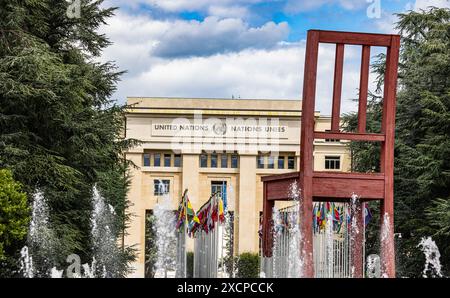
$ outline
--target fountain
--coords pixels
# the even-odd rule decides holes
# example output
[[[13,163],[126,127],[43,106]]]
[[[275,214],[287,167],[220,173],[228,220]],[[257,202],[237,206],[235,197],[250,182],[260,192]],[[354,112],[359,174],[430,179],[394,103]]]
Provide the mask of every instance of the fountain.
[[[418,246],[423,252],[425,256],[426,261],[425,266],[423,272],[423,277],[426,278],[430,275],[432,277],[444,277],[441,271],[442,269],[440,261],[440,252],[434,240],[430,237],[425,238],[424,236]]]
[[[289,215],[289,245],[288,268],[288,278],[296,278],[301,277],[302,267],[302,261],[299,254],[300,248],[300,243],[301,235],[300,231],[299,222],[298,212],[290,212]],[[297,183],[291,183],[289,190],[289,195],[291,199],[295,202],[294,208],[298,210],[300,202],[300,189]]]
[[[21,269],[23,276],[28,278],[37,277],[46,277],[51,276],[51,264],[55,263],[51,259],[54,254],[54,248],[55,238],[49,224],[49,208],[46,199],[41,191],[37,190],[33,195],[32,216],[30,223],[27,241],[27,246],[23,247],[21,251],[21,260],[20,258]]]
[[[156,204],[154,211],[155,221],[154,226],[156,237],[157,256],[155,266],[155,277],[174,277],[176,265],[176,244],[177,242],[175,230],[175,215],[172,209],[171,199],[165,185],[160,180],[159,187],[160,187],[159,192],[162,196],[161,200]]]
[[[120,268],[118,267],[120,255],[120,250],[117,244],[115,233],[115,218],[116,214],[113,207],[109,204],[107,204],[104,197],[100,193],[94,185],[93,192],[93,209],[91,218],[92,228],[93,260],[90,268],[84,265],[83,266],[86,276],[91,277],[120,277]]]

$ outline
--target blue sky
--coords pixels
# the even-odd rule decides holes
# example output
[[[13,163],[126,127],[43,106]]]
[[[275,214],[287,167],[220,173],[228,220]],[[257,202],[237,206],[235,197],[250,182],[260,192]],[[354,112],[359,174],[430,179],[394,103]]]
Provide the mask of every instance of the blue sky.
[[[115,43],[105,50],[102,60],[115,61],[120,70],[127,70],[114,97],[120,103],[125,102],[126,96],[157,96],[228,98],[235,97],[248,98],[301,99],[305,40],[307,29],[315,29],[385,33],[394,33],[395,14],[413,10],[425,9],[429,6],[450,7],[450,0],[267,0],[106,0],[104,5],[120,7],[116,14],[101,30]],[[334,62],[334,49],[325,47],[320,49],[317,109],[328,115],[331,93],[331,78]],[[347,48],[344,73],[343,112],[354,109],[354,104],[350,99],[356,97],[359,72],[360,49],[356,48]]]

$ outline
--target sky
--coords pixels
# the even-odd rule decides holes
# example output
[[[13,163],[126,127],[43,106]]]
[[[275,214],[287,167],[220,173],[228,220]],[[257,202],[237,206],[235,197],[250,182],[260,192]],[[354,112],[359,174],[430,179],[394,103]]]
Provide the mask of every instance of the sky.
[[[396,14],[414,10],[426,9],[430,6],[450,8],[450,0],[270,0],[266,1],[256,0],[106,0],[103,5],[107,7],[118,7],[115,16],[110,18],[100,29],[114,43],[105,50],[100,61],[114,61],[119,70],[126,70],[112,98],[122,105],[128,96],[147,97],[252,98],[261,99],[301,99],[302,95],[305,48],[307,30],[314,29],[382,33],[397,33],[395,28]],[[332,80],[334,68],[335,46],[321,44],[319,52],[316,110],[328,116],[331,112]],[[361,49],[355,46],[346,46],[345,53],[342,104],[342,113],[356,110],[356,104],[352,99],[357,97],[359,76]],[[372,52],[372,62],[383,50],[375,47]],[[373,90],[375,77],[371,75],[370,79]]]

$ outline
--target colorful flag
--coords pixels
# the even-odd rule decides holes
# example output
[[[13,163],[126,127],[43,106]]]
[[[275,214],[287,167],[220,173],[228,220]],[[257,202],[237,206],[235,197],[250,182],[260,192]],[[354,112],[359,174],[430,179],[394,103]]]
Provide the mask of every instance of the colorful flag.
[[[225,220],[224,211],[224,203],[222,199],[219,199],[219,219],[222,224]]]
[[[368,224],[372,218],[372,214],[368,206],[366,204],[365,206],[365,225],[369,225]]]
[[[187,215],[189,223],[191,221],[193,221],[199,223],[200,223],[199,219],[194,209],[193,208],[191,203],[187,197]]]

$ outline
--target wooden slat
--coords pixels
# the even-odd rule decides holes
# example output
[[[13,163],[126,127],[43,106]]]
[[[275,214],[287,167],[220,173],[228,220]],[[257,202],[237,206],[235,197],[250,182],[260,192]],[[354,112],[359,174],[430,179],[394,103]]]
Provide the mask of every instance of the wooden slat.
[[[353,193],[359,194],[362,200],[382,200],[384,193],[384,176],[380,174],[346,173],[314,172],[312,187],[312,191],[313,201],[329,201],[334,199],[345,201],[349,201]],[[267,185],[264,192],[266,196],[265,200],[272,201],[276,200],[281,201],[291,200],[289,191],[291,184],[298,181],[298,177],[292,177],[277,180],[265,181],[263,185]]]
[[[263,198],[264,196],[263,205],[263,257],[272,257],[272,248],[273,244],[272,233],[272,212],[275,201],[267,199],[267,192],[268,184],[264,182],[263,189]]]
[[[362,51],[361,67],[360,76],[360,89],[359,96],[358,119],[358,133],[365,133],[366,129],[367,100],[368,94],[369,73],[370,63],[370,46],[363,46]]]
[[[323,178],[344,179],[355,179],[374,180],[384,180],[384,174],[382,173],[359,173],[339,172],[315,171],[314,173],[314,177],[317,178]]]
[[[351,223],[350,234],[352,253],[351,261],[352,275],[353,278],[363,278],[364,267],[363,263],[364,255],[363,257],[364,237],[364,211],[363,207],[365,203],[363,203],[359,200],[356,201],[352,207],[351,213],[352,219]]]
[[[290,195],[290,190],[292,183],[298,182],[298,175],[297,177],[293,177],[289,179],[285,179],[270,181],[265,181],[264,184],[267,184],[267,188],[266,192],[267,200],[291,200]]]
[[[381,243],[381,253],[382,273],[392,278],[395,277],[395,252],[393,228],[394,220],[394,154],[395,132],[396,96],[397,83],[400,40],[400,36],[393,36],[391,45],[388,49],[386,61],[385,86],[383,109],[382,132],[386,134],[386,141],[382,144],[381,157],[381,168],[385,175],[384,196],[384,201],[380,204],[381,218],[381,230],[389,232]]]
[[[313,202],[312,190],[313,160],[314,135],[315,119],[314,113],[317,78],[317,69],[319,45],[319,37],[320,33],[316,31],[308,31],[306,51],[303,88],[302,114],[301,125],[301,132],[300,165],[301,171],[299,177],[300,187],[302,190],[302,203],[299,208],[300,228],[303,238],[300,244],[300,253],[304,263],[303,268],[302,276],[308,278],[314,277],[313,247],[312,224],[311,218]]]
[[[291,173],[281,174],[265,176],[261,177],[261,181],[265,182],[268,181],[281,180],[286,179],[290,179],[292,178],[297,179],[299,175],[299,172],[293,172]]]
[[[392,35],[378,34],[370,34],[364,33],[346,32],[326,31],[316,31],[320,32],[319,42],[324,43],[340,43],[352,45],[362,45],[387,47],[390,46],[391,40]]]
[[[345,178],[347,179],[338,178],[318,177],[313,177],[313,196],[320,198],[328,198],[346,199],[350,199],[354,192],[364,200],[382,200],[384,195],[384,181],[382,180]]]
[[[356,133],[343,133],[323,132],[315,132],[314,135],[315,139],[327,139],[340,140],[344,140],[363,141],[382,142],[385,140],[385,136],[382,134],[370,134],[364,133],[366,134]]]
[[[339,132],[340,120],[340,109],[342,90],[343,69],[344,61],[344,44],[337,44],[336,47],[335,61],[334,78],[333,96],[332,109],[332,116],[331,131],[335,132]]]

